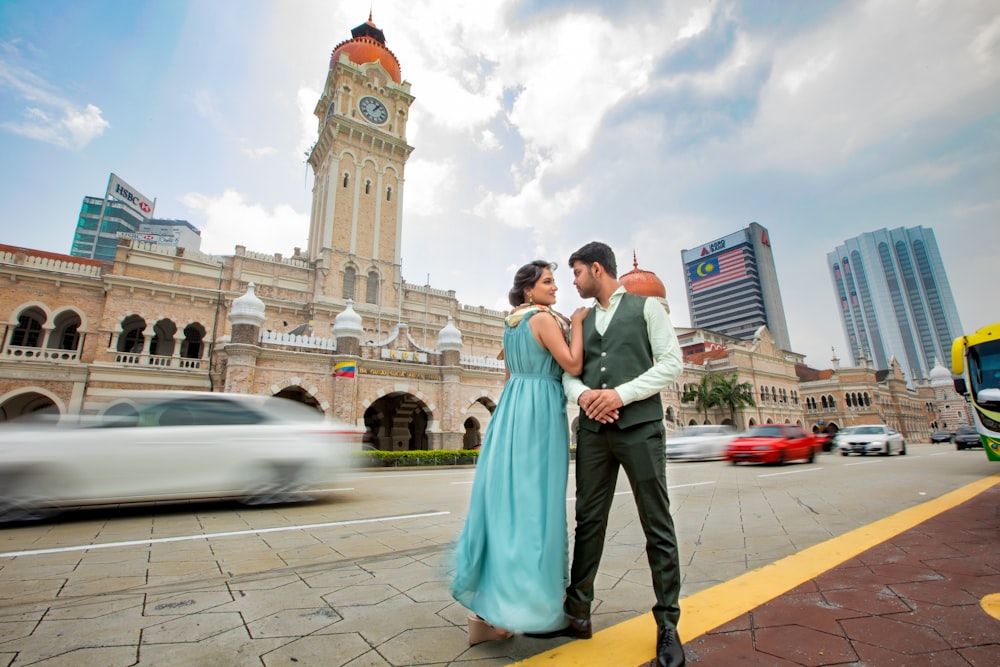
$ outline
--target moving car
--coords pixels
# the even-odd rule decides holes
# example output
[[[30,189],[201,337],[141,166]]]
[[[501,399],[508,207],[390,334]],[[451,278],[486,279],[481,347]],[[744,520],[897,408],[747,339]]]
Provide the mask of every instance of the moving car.
[[[849,433],[837,439],[839,450],[844,457],[854,453],[862,455],[872,454],[889,455],[896,451],[901,455],[906,455],[906,444],[901,434],[885,424],[850,427]]]
[[[970,449],[978,449],[982,448],[982,441],[978,432],[975,426],[961,426],[956,431],[952,439],[957,450]]]
[[[792,460],[803,459],[812,463],[820,446],[814,434],[806,432],[801,426],[790,424],[769,424],[753,426],[745,433],[733,440],[727,445],[726,458],[733,464],[741,462],[754,462],[771,463],[780,465]]]
[[[930,442],[934,444],[946,442],[950,442],[952,439],[954,434],[952,432],[944,431],[936,431],[931,434],[930,438]]]
[[[823,431],[818,431],[814,433],[822,452],[829,452],[832,447],[833,439],[835,434],[830,433]]]
[[[332,480],[340,468],[348,466],[348,452],[359,450],[364,429],[328,420],[322,413],[299,402],[274,397],[204,392],[156,392],[132,392],[110,406],[101,414],[48,423],[10,422],[0,428],[0,522],[35,518],[67,506],[168,501],[229,497],[251,504],[308,499],[307,491]]]
[[[726,425],[690,425],[679,430],[665,441],[666,455],[668,460],[702,460],[721,459],[725,457],[726,445],[737,436],[735,429]]]

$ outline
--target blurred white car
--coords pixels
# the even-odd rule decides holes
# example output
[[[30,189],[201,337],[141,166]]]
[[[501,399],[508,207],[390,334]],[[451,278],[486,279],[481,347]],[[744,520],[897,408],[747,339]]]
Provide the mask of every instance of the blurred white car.
[[[861,455],[872,454],[890,455],[896,451],[901,455],[906,455],[906,445],[902,435],[887,425],[882,424],[850,427],[839,432],[835,439],[836,444],[843,456],[847,456],[853,452]]]
[[[304,492],[331,481],[348,462],[348,452],[359,450],[364,429],[329,420],[319,411],[294,401],[274,397],[204,392],[132,392],[99,415],[62,420],[57,423],[10,422],[0,426],[0,522],[34,518],[66,506],[233,497],[250,504],[308,499]]]
[[[737,436],[737,432],[732,427],[724,425],[690,425],[681,429],[666,439],[665,443],[667,460],[702,460],[721,459],[725,457],[726,445]]]

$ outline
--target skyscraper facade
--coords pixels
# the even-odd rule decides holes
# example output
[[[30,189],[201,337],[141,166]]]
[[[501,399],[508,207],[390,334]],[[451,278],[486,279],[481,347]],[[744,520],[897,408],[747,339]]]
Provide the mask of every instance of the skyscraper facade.
[[[740,339],[750,340],[761,326],[766,325],[780,349],[792,350],[773,258],[768,230],[754,221],[747,228],[689,250],[682,250],[682,259],[685,269],[685,281],[692,327],[707,329]]]
[[[83,199],[70,254],[74,256],[107,261],[114,261],[119,236],[123,235],[133,239],[155,244],[181,247],[191,250],[200,250],[201,232],[189,222],[184,220],[144,218],[136,214],[135,210],[121,201],[89,196]]]
[[[963,331],[933,230],[919,226],[914,228],[880,229],[847,240],[827,256],[845,335],[851,354],[856,364],[862,359],[869,360],[878,369],[887,369],[893,356],[902,368],[908,383],[927,378],[936,360],[949,360],[952,341]]]

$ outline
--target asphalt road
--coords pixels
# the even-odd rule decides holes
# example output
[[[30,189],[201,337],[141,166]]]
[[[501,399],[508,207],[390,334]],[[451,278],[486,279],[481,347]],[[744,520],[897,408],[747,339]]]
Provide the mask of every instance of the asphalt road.
[[[463,521],[474,469],[354,470],[322,501],[307,504],[252,508],[216,503],[75,511],[44,523],[0,529],[0,667],[27,665],[296,665],[464,665],[507,665],[552,647],[554,640],[521,639],[469,648],[465,642],[465,611],[448,596],[450,550]],[[910,445],[908,456],[863,457],[823,454],[813,463],[792,463],[784,466],[732,465],[720,462],[668,463],[668,480],[682,559],[684,597],[997,472],[981,451],[957,451],[949,445]],[[641,531],[625,477],[620,478],[597,593],[594,621],[597,630],[648,612],[652,602]],[[572,511],[572,469],[568,502]]]

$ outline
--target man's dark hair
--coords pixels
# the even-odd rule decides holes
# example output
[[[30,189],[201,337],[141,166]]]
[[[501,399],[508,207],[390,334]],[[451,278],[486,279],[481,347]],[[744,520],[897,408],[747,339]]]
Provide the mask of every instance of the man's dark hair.
[[[594,262],[599,263],[612,278],[617,278],[617,268],[615,256],[611,248],[607,245],[603,243],[594,241],[586,244],[571,255],[568,261],[570,268],[577,261],[585,263],[588,267]]]
[[[545,268],[552,270],[556,269],[555,264],[544,260],[536,260],[521,267],[515,274],[513,286],[509,292],[509,301],[512,306],[516,307],[525,303],[524,291],[535,284],[541,276]]]

